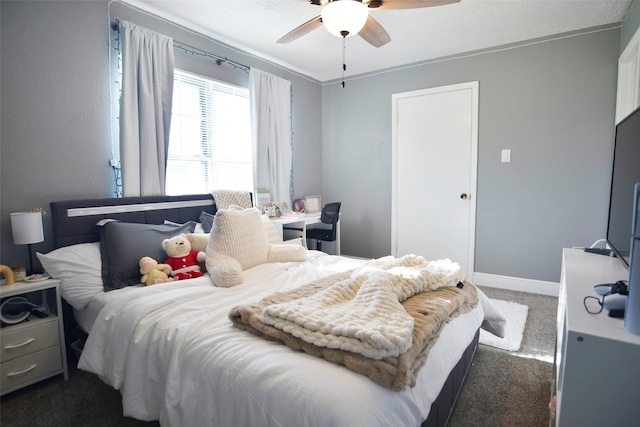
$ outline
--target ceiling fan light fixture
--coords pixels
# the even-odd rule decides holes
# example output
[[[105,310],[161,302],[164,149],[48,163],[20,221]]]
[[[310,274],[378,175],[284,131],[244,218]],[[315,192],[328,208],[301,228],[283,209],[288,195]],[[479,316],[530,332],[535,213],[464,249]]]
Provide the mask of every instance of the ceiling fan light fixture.
[[[322,20],[325,26],[330,33],[338,37],[350,37],[356,35],[364,26],[367,20],[368,14],[368,9],[361,1],[355,0],[334,0],[325,5],[322,9],[321,14]]]

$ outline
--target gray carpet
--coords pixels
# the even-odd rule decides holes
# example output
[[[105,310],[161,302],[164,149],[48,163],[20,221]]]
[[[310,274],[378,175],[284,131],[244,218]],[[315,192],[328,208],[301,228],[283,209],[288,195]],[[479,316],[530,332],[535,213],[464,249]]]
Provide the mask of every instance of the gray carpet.
[[[549,426],[549,414],[548,405],[550,397],[555,343],[557,306],[557,298],[534,294],[483,287],[481,288],[490,298],[514,301],[528,306],[529,310],[521,347],[517,352],[509,352],[488,346],[480,345],[472,368],[468,376],[450,423],[450,427],[484,426],[535,427]]]
[[[549,413],[547,406],[549,400],[554,346],[557,298],[490,288],[482,288],[490,298],[515,301],[530,306],[521,349],[517,352],[509,352],[481,345],[450,423],[450,427],[483,426],[499,427],[548,426]],[[2,397],[0,401],[0,424],[5,427],[32,426],[158,426],[158,422],[144,422],[122,416],[121,394],[103,383],[95,376],[71,367],[69,381],[65,382],[60,375]],[[534,357],[546,359],[542,362]]]

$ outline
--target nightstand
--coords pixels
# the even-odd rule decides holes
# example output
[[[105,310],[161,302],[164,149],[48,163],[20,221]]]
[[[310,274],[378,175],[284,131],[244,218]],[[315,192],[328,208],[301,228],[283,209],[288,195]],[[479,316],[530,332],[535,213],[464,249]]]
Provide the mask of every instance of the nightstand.
[[[65,380],[68,380],[68,373],[64,334],[64,330],[60,289],[60,281],[55,279],[49,279],[37,282],[18,282],[13,285],[0,285],[0,301],[5,301],[8,297],[22,296],[35,303],[46,305],[47,309],[47,317],[41,318],[32,314],[23,322],[12,325],[2,325],[0,332],[0,394],[3,395],[42,380],[62,373]]]

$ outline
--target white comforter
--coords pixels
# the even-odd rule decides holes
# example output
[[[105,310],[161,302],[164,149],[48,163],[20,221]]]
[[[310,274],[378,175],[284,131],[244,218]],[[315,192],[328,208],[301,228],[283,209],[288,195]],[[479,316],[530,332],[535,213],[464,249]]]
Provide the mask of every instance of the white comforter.
[[[213,287],[207,277],[109,293],[109,300],[97,317],[83,351],[78,367],[98,375],[108,384],[122,391],[124,415],[144,420],[159,419],[164,426],[353,426],[419,425],[427,416],[431,405],[451,370],[483,321],[487,297],[481,298],[477,309],[450,322],[431,351],[427,364],[422,369],[415,387],[395,392],[377,385],[365,377],[340,366],[255,336],[233,327],[227,315],[231,307],[243,302],[256,301],[272,293],[294,287],[333,273],[356,267],[364,261],[332,256],[322,256],[312,251],[308,262],[265,264],[246,271],[243,284],[232,288]]]

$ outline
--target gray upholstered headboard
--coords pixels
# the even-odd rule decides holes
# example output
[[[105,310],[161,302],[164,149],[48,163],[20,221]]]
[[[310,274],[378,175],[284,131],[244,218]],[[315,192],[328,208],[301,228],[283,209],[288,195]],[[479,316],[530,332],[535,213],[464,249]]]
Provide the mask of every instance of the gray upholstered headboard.
[[[134,197],[74,200],[50,202],[55,248],[81,243],[96,242],[100,240],[96,223],[103,219],[115,219],[127,222],[154,224],[161,224],[166,220],[178,223],[184,223],[190,221],[199,221],[199,216],[204,211],[215,215],[217,209],[212,194],[199,194],[195,195]]]

